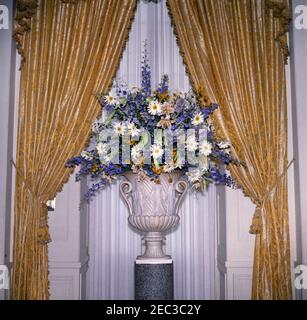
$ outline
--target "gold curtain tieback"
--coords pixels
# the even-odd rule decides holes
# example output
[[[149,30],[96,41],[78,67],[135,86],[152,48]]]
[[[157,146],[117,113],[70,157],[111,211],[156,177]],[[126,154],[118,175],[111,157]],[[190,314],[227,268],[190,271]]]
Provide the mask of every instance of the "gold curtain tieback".
[[[29,192],[34,201],[38,201],[40,204],[42,208],[40,215],[39,227],[38,234],[38,243],[42,244],[46,244],[50,242],[51,240],[49,232],[48,221],[48,212],[47,205],[43,200],[42,202],[41,196],[35,193],[31,187],[27,180],[24,176],[19,170],[13,160],[11,160],[11,162],[14,167],[16,171],[17,176],[21,179],[24,184],[26,188]]]
[[[281,180],[285,175],[292,164],[295,160],[294,157],[290,162],[285,168],[281,174],[277,177],[276,181],[271,189],[266,193],[262,199],[256,202],[256,208],[252,219],[252,223],[250,227],[249,233],[252,234],[260,234],[262,230],[262,226],[261,215],[265,201],[269,198],[276,189],[279,184]]]

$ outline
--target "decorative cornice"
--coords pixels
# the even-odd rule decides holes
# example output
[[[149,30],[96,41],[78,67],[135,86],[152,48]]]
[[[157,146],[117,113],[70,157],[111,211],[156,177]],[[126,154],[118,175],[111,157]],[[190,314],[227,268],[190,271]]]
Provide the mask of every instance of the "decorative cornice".
[[[16,6],[16,10],[14,20],[14,26],[13,37],[16,42],[17,51],[21,56],[21,66],[25,60],[25,55],[22,40],[23,35],[30,30],[31,18],[36,12],[38,5],[38,0],[17,0]]]
[[[291,21],[291,17],[288,0],[267,0],[266,2],[266,6],[268,10],[272,10],[272,11],[274,18],[276,18],[280,20],[280,30],[278,34],[276,35],[275,40],[280,43],[281,50],[284,56],[285,62],[286,65],[288,60],[289,55],[289,51],[287,39],[286,35],[289,31],[289,26]]]

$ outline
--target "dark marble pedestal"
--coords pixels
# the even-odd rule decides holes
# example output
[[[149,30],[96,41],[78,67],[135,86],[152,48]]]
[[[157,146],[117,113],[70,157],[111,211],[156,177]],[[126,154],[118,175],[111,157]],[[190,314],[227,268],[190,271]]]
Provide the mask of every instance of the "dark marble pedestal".
[[[170,259],[166,259],[164,260],[136,260],[135,265],[135,300],[173,300],[173,261]]]

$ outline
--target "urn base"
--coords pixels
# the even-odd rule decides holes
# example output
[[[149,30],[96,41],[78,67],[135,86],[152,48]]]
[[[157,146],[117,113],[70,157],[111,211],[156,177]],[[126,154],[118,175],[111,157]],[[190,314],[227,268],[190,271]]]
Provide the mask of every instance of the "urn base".
[[[160,259],[171,259],[171,255],[166,255],[163,250],[163,243],[166,238],[160,233],[162,232],[148,232],[143,239],[145,242],[145,250],[144,254],[137,257],[137,260]]]

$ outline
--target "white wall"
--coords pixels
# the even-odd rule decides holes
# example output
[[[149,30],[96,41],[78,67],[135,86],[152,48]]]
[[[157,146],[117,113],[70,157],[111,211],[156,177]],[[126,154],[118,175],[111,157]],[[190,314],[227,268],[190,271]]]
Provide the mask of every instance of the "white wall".
[[[299,5],[305,5],[305,25],[307,25],[307,2],[304,0],[292,0],[292,6],[293,22],[290,33],[291,59],[292,72],[291,76],[292,88],[292,103],[293,117],[292,122],[293,126],[294,152],[294,156],[296,160],[294,164],[295,172],[295,207],[297,220],[296,223],[296,230],[297,228],[296,239],[298,244],[297,253],[297,263],[307,265],[307,199],[306,195],[307,185],[307,172],[306,168],[307,158],[307,150],[306,146],[307,136],[307,92],[306,88],[307,82],[307,65],[306,61],[307,55],[307,29],[299,29],[295,28],[295,20],[298,16],[298,13],[295,13],[295,8]],[[307,290],[297,291],[297,295],[307,300]]]
[[[49,224],[52,241],[49,245],[49,264],[50,298],[54,300],[77,300],[85,298],[85,275],[88,265],[88,233],[87,235],[88,218],[87,205],[82,205],[80,211],[80,197],[84,191],[81,184],[76,182],[73,174],[69,182],[65,185],[62,192],[57,196],[56,200],[55,211],[49,211]]]
[[[217,190],[217,251],[217,267],[220,275],[219,292],[219,298],[229,300],[236,299],[250,299],[251,295],[252,273],[254,237],[248,233],[253,213],[254,207],[249,198],[244,197],[241,190],[234,190],[223,187],[218,187]]]
[[[16,52],[15,45],[12,40],[13,1],[6,0],[8,1],[1,1],[0,5],[6,5],[9,13],[9,29],[0,29],[0,138],[0,151],[1,149],[0,158],[0,265],[3,264],[10,266],[10,260],[11,206],[12,171],[12,167],[10,161],[13,157],[13,138],[14,116],[15,94],[15,62]],[[4,291],[0,289],[0,300],[5,297]]]

